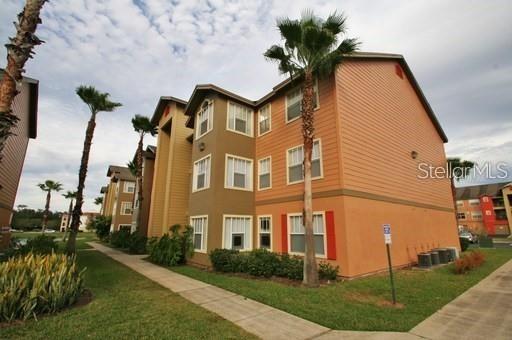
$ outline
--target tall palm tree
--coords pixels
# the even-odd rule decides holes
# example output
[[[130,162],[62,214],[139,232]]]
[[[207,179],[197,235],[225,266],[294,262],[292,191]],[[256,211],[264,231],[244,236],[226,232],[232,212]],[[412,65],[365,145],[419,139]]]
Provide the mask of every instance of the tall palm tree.
[[[138,205],[139,209],[137,209],[136,223],[135,230],[137,230],[141,224],[141,220],[142,216],[140,213],[140,208],[142,204],[143,198],[143,180],[142,176],[143,156],[143,143],[145,135],[150,134],[154,137],[157,133],[157,127],[151,121],[148,117],[143,116],[139,115],[135,115],[132,119],[132,124],[134,129],[139,135],[139,139],[138,144],[135,164],[136,168],[137,188],[137,197]]]
[[[464,178],[468,175],[470,170],[474,168],[475,164],[474,162],[466,160],[460,160],[462,158],[454,157],[452,158],[447,158],[447,163],[448,169],[450,176],[451,182],[451,186],[453,201],[455,217],[457,222],[457,212],[456,195],[455,180],[458,181]]]
[[[21,13],[18,14],[18,21],[15,25],[16,29],[16,35],[8,40],[10,42],[5,45],[7,49],[7,64],[3,76],[0,80],[0,161],[1,163],[3,150],[8,137],[14,133],[11,132],[19,120],[18,117],[12,114],[12,105],[15,97],[18,93],[16,84],[22,81],[25,63],[34,54],[33,50],[35,46],[43,43],[35,34],[37,26],[41,22],[40,15],[40,11],[42,7],[47,0],[27,0]]]
[[[94,201],[94,204],[97,205],[101,205],[103,202],[103,197],[99,196],[101,197],[96,197]]]
[[[76,93],[89,108],[91,115],[87,126],[79,173],[76,201],[72,216],[72,223],[70,229],[70,236],[67,243],[67,252],[70,254],[76,252],[76,234],[77,236],[80,221],[80,217],[82,213],[83,197],[83,193],[87,171],[90,151],[96,123],[96,117],[99,112],[111,112],[122,105],[119,103],[110,101],[109,97],[110,97],[109,93],[102,93],[91,86],[80,86],[76,89]]]
[[[65,242],[67,238],[67,234],[69,230],[72,217],[73,203],[74,199],[76,199],[77,193],[76,191],[68,191],[64,194],[62,194],[63,197],[70,200],[70,202],[68,210],[68,215],[67,224],[65,229],[65,233],[63,238],[63,242]]]
[[[302,131],[304,146],[304,160],[303,164],[304,178],[304,203],[303,216],[305,231],[304,277],[303,284],[310,287],[315,287],[319,285],[314,246],[311,171],[311,163],[314,135],[314,79],[332,74],[337,64],[341,63],[344,56],[356,51],[359,44],[356,39],[339,39],[346,33],[345,16],[335,12],[331,14],[324,20],[316,15],[310,10],[303,10],[300,20],[294,20],[287,18],[277,19],[277,25],[285,45],[272,45],[264,54],[267,60],[277,62],[279,70],[282,74],[288,74],[292,80],[302,80],[301,88],[303,96],[301,104]]]
[[[62,184],[51,180],[47,180],[43,183],[39,183],[37,186],[42,190],[47,193],[46,198],[45,209],[43,214],[42,231],[44,233],[47,227],[48,217],[50,206],[51,197],[51,193],[52,191],[56,191],[57,192],[62,190]]]
[[[137,169],[136,162],[132,161],[127,162],[126,165],[128,168],[131,174],[135,177],[137,176]]]

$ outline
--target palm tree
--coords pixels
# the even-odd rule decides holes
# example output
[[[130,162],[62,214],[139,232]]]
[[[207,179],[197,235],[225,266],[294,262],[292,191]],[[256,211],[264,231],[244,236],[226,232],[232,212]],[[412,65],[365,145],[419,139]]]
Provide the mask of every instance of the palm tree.
[[[137,167],[135,162],[133,161],[129,161],[126,165],[128,168],[131,174],[135,177],[137,176]]]
[[[18,93],[16,84],[22,81],[25,63],[34,54],[33,50],[35,46],[43,43],[35,34],[37,26],[41,22],[40,15],[40,11],[42,7],[47,0],[27,0],[22,12],[18,14],[18,23],[15,23],[16,31],[15,37],[10,38],[8,43],[5,45],[7,49],[7,64],[3,76],[0,80],[0,161],[1,163],[3,150],[8,137],[14,133],[11,132],[19,120],[18,117],[12,114],[12,106],[14,99]]]
[[[79,86],[76,90],[76,94],[80,97],[83,102],[88,105],[91,115],[87,126],[79,173],[76,201],[72,216],[72,221],[70,229],[70,236],[67,243],[67,252],[70,254],[75,253],[76,249],[76,234],[77,236],[80,221],[80,217],[82,213],[83,197],[83,193],[87,171],[90,151],[96,123],[96,117],[99,112],[111,112],[122,105],[119,103],[110,101],[108,93],[102,93],[91,86]]]
[[[47,193],[46,197],[46,201],[45,208],[43,215],[42,232],[44,233],[47,227],[48,217],[50,206],[51,197],[51,193],[52,191],[56,191],[57,192],[62,190],[62,184],[51,180],[47,180],[43,183],[39,183],[37,186],[42,190]]]
[[[17,204],[18,211],[20,211],[25,209],[29,206],[23,204],[19,204],[18,206]]]
[[[461,158],[454,157],[452,158],[447,158],[448,171],[450,175],[451,182],[451,186],[454,208],[455,216],[457,222],[457,214],[456,193],[455,182],[454,180],[458,181],[464,178],[468,175],[470,170],[474,167],[475,163],[471,161],[465,160],[461,160]]]
[[[103,197],[99,196],[101,197],[96,197],[94,201],[94,204],[97,205],[101,205],[103,202]]]
[[[137,211],[135,230],[137,230],[141,223],[142,216],[140,213],[140,208],[142,204],[143,198],[143,192],[142,188],[143,182],[142,173],[143,159],[143,144],[144,136],[149,133],[154,137],[157,133],[157,128],[151,121],[148,117],[143,116],[139,115],[135,115],[132,119],[132,124],[134,129],[139,135],[139,139],[135,163],[136,168],[137,188],[138,186],[137,195],[137,199],[139,208]],[[130,162],[128,165],[130,166]]]
[[[77,192],[75,191],[68,191],[64,194],[62,194],[63,197],[70,200],[70,202],[68,212],[68,216],[67,223],[64,236],[63,238],[63,242],[65,242],[67,238],[67,233],[69,230],[72,216],[73,204],[73,200],[76,199]]]
[[[341,63],[344,56],[357,50],[359,44],[356,39],[344,39],[340,41],[339,35],[346,34],[345,15],[334,12],[325,20],[317,16],[310,10],[303,10],[300,20],[292,20],[288,18],[277,19],[277,26],[284,41],[284,46],[276,45],[271,46],[264,54],[267,60],[277,62],[279,70],[282,74],[288,74],[292,80],[302,80],[302,92],[303,96],[301,104],[302,131],[304,146],[304,160],[303,164],[304,178],[304,207],[303,211],[305,231],[304,277],[303,284],[310,287],[315,287],[319,286],[314,246],[313,226],[311,172],[311,160],[314,136],[314,77],[325,77],[333,72],[337,64]]]

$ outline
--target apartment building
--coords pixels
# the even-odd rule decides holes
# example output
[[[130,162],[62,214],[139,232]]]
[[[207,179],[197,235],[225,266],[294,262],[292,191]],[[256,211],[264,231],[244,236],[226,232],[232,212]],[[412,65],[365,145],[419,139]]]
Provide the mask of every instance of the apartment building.
[[[132,214],[135,189],[135,178],[127,167],[110,165],[107,172],[107,175],[110,179],[109,184],[101,189],[104,194],[104,198],[101,210],[102,215],[112,217],[111,231],[116,231],[125,228],[131,229],[132,225]]]
[[[136,183],[134,198],[134,205],[132,217],[132,231],[136,231],[137,217],[140,212],[141,216],[141,223],[138,227],[138,232],[143,235],[147,235],[148,228],[149,213],[150,209],[153,180],[156,151],[156,146],[148,145],[144,151],[143,149],[142,162],[142,175],[143,181],[142,188],[143,200],[141,205],[138,199],[139,188],[137,180]],[[134,162],[137,155],[135,153],[134,158]]]
[[[189,192],[192,146],[192,129],[185,126],[188,117],[183,113],[187,102],[174,97],[160,97],[151,121],[158,126],[157,149],[155,159],[151,199],[148,222],[148,237],[161,236],[169,231],[169,227],[175,224],[185,225],[189,223],[188,214]]]
[[[419,179],[418,165],[424,162],[438,167],[446,164],[444,145],[447,138],[403,57],[391,54],[358,53],[348,58],[328,77],[315,82],[315,140],[313,154],[313,196],[315,247],[318,258],[339,265],[341,276],[353,277],[386,269],[387,263],[382,224],[391,224],[393,243],[391,247],[394,265],[403,266],[415,262],[417,253],[441,246],[459,246],[449,179]],[[263,247],[281,253],[301,255],[304,251],[303,202],[303,153],[300,111],[302,94],[298,83],[287,80],[274,87],[272,91],[256,102],[211,84],[197,85],[188,102],[174,103],[178,115],[183,111],[193,135],[185,139],[191,143],[189,166],[179,172],[167,173],[166,182],[157,183],[158,176],[155,171],[153,198],[157,189],[167,185],[166,191],[172,190],[175,176],[181,175],[179,183],[183,186],[183,179],[192,175],[188,182],[189,198],[179,217],[169,216],[165,222],[154,220],[150,227],[159,231],[186,218],[194,230],[195,253],[192,262],[208,266],[208,252],[216,248],[247,250]],[[161,200],[158,206],[152,201],[151,211],[169,210],[174,206]],[[160,135],[155,163],[160,157]],[[190,147],[182,141],[181,152]]]
[[[84,232],[88,231],[87,228],[88,224],[97,216],[100,214],[96,212],[83,212],[80,218],[79,231]],[[66,229],[68,225],[69,218],[69,214],[67,213],[63,213],[61,217],[60,230],[62,232],[66,231]]]
[[[457,216],[458,224],[460,229],[468,230],[477,234],[486,234],[492,236],[506,236],[510,235],[512,228],[512,183],[507,182],[499,183],[461,187],[456,189],[457,209]]]
[[[0,249],[8,245],[10,238],[10,227],[15,200],[22,170],[28,145],[29,139],[35,139],[37,134],[38,91],[39,81],[28,77],[24,77],[18,89],[20,92],[15,98],[12,107],[13,114],[19,118],[17,125],[11,132],[14,133],[7,140],[2,154],[3,158],[0,164]],[[4,71],[0,68],[0,80],[4,75]]]

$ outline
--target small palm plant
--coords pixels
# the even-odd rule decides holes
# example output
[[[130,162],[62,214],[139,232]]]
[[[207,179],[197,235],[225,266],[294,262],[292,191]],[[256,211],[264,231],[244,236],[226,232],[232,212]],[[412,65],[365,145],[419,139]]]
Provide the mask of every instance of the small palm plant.
[[[62,184],[51,180],[47,180],[43,183],[39,183],[37,186],[46,193],[46,198],[45,209],[43,215],[42,228],[42,232],[44,233],[47,227],[49,210],[50,210],[51,193],[52,191],[56,191],[57,192],[62,190]]]
[[[299,21],[286,18],[277,20],[277,25],[285,45],[272,45],[263,55],[270,61],[277,62],[279,71],[283,74],[288,74],[292,80],[302,80],[302,100],[301,105],[302,131],[304,147],[304,160],[303,164],[304,178],[304,213],[305,241],[304,274],[303,285],[316,288],[319,284],[314,245],[312,195],[311,161],[314,137],[314,84],[315,78],[324,77],[330,75],[338,64],[342,62],[343,57],[357,50],[358,44],[357,39],[344,39],[340,41],[340,35],[346,34],[345,15],[334,12],[324,20],[316,15],[310,10],[304,10]]]
[[[143,116],[139,115],[135,115],[135,116],[132,120],[132,124],[135,131],[139,134],[139,138],[136,157],[135,165],[136,169],[137,187],[138,187],[136,201],[137,199],[139,208],[142,204],[143,198],[143,192],[142,188],[143,182],[142,174],[143,158],[143,144],[144,138],[147,134],[151,134],[154,137],[157,133],[157,128],[151,121],[148,117]],[[138,209],[137,212],[135,229],[137,230],[141,224],[141,220],[142,216],[140,213],[140,209]],[[130,163],[128,165],[130,168]]]
[[[112,102],[109,98],[110,97],[109,93],[102,93],[91,86],[80,86],[76,89],[76,93],[80,98],[89,108],[91,115],[87,126],[79,173],[76,201],[72,216],[72,221],[70,229],[70,234],[66,248],[68,254],[76,253],[76,235],[77,235],[80,222],[80,217],[82,213],[83,195],[85,184],[92,141],[96,124],[96,117],[99,112],[111,112],[122,105],[116,102]]]

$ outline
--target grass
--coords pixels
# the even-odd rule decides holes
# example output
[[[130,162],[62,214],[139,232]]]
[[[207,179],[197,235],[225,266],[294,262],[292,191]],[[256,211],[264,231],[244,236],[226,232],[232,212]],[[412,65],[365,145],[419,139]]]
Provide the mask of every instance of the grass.
[[[87,267],[85,279],[87,288],[91,290],[94,297],[92,302],[84,306],[67,310],[51,316],[42,317],[39,321],[30,321],[0,329],[0,339],[80,339],[84,338],[99,339],[148,339],[155,338],[178,339],[252,339],[253,336],[213,313],[209,312],[134,272],[97,251],[78,251],[78,261],[81,267]]]
[[[431,271],[400,270],[395,273],[397,297],[400,307],[391,306],[389,277],[385,274],[338,283],[316,289],[290,286],[268,280],[252,279],[206,271],[190,266],[176,267],[171,270],[231,291],[272,306],[303,318],[333,329],[385,331],[408,331],[420,322],[488,275],[500,266],[512,258],[512,249],[485,249],[486,261],[484,265],[464,275],[454,275],[451,264]]]
[[[77,235],[77,249],[91,249],[93,248],[86,243],[93,240],[97,237],[94,232],[79,232]],[[22,233],[16,232],[12,233],[12,237],[20,239],[31,239],[43,234],[40,232],[24,232]],[[45,233],[45,235],[51,236],[57,239],[63,240],[62,239],[65,233],[61,232],[56,232],[52,233]],[[64,250],[65,244],[61,242],[59,242]]]

